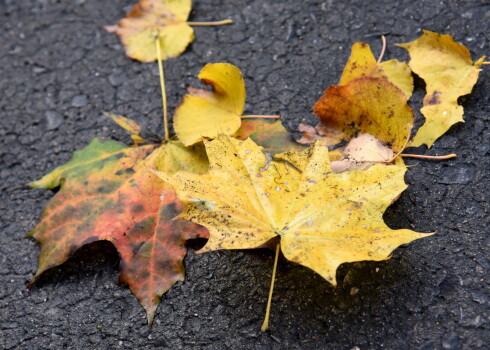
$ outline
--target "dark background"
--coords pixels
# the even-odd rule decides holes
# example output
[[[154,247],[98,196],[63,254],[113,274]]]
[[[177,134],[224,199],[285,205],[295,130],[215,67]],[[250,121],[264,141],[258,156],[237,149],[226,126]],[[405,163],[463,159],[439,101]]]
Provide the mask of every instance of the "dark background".
[[[487,349],[490,340],[489,281],[489,162],[490,142],[489,115],[490,67],[484,67],[472,94],[462,99],[466,123],[456,125],[428,151],[422,148],[415,152],[435,154],[459,153],[455,160],[435,161],[406,160],[411,166],[405,179],[410,186],[384,216],[391,228],[412,228],[421,232],[437,231],[436,235],[397,249],[390,261],[341,265],[338,272],[339,285],[336,289],[310,270],[280,258],[269,332],[260,332],[270,281],[273,259],[272,251],[221,251],[200,255],[190,252],[186,259],[187,281],[178,284],[163,297],[152,329],[147,327],[145,313],[126,286],[118,284],[118,255],[109,243],[95,243],[80,250],[63,266],[50,270],[29,291],[25,287],[37,268],[38,245],[23,236],[33,228],[52,192],[18,188],[66,162],[74,151],[87,145],[94,136],[129,142],[129,137],[101,114],[106,110],[129,117],[161,133],[161,102],[156,64],[143,64],[127,59],[117,37],[104,31],[102,25],[113,24],[124,15],[135,1],[61,0],[0,1],[0,186],[1,190],[0,271],[0,347],[7,349],[274,349]],[[191,21],[233,18],[235,25],[195,29],[196,39],[184,54],[165,63],[170,114],[190,84],[196,85],[198,72],[207,62],[230,62],[242,69],[247,85],[246,113],[281,114],[288,129],[294,131],[301,120],[313,123],[312,106],[328,86],[336,84],[354,41],[367,41],[378,56],[381,33],[388,38],[387,58],[408,59],[406,52],[393,44],[417,39],[423,29],[449,34],[470,49],[474,60],[489,52],[490,5],[488,1],[296,1],[195,0]],[[418,93],[413,97],[417,114],[423,94],[423,82],[417,80]]]

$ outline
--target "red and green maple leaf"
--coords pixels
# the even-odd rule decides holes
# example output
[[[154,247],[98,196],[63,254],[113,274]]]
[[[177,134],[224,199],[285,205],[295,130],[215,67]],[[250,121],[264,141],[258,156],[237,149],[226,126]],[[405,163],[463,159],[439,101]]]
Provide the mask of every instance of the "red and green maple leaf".
[[[185,241],[196,237],[208,238],[208,233],[205,228],[190,222],[171,221],[183,210],[173,190],[148,169],[159,169],[168,171],[168,155],[174,152],[185,152],[184,148],[174,142],[161,145],[150,144],[138,147],[128,147],[117,142],[94,139],[85,149],[75,152],[71,160],[29,186],[35,188],[54,188],[60,185],[60,189],[46,207],[41,220],[29,235],[41,244],[38,269],[33,281],[45,271],[66,261],[77,249],[91,242],[106,240],[114,244],[120,256],[120,280],[127,283],[146,311],[150,325],[161,297],[173,284],[184,279],[184,269],[182,261],[186,254]]]

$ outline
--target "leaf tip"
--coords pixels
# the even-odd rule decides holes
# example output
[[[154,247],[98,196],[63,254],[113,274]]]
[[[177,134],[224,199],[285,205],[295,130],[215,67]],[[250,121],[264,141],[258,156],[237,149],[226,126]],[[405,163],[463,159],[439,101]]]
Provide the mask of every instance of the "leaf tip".
[[[31,288],[35,281],[35,278],[31,279],[27,284],[26,282],[26,288],[29,289]]]
[[[35,181],[30,182],[26,184],[27,187],[31,189],[35,189],[42,188],[39,183],[39,180],[35,180]]]
[[[148,312],[147,313],[147,317],[148,327],[151,328],[152,328],[154,317],[155,312],[153,311],[152,313]]]
[[[140,302],[144,309],[146,313],[147,319],[147,324],[149,328],[151,328],[153,324],[155,314],[161,298],[159,297],[158,296],[157,300],[153,300],[153,302],[149,302],[149,301],[142,302],[142,300],[140,300]]]
[[[478,60],[474,62],[474,66],[479,67],[482,65],[485,65],[490,64],[490,62],[485,62],[486,56],[483,56],[478,59]]]
[[[115,25],[106,25],[102,27],[106,30],[106,31],[110,33],[114,33],[117,32],[118,27],[117,24]]]

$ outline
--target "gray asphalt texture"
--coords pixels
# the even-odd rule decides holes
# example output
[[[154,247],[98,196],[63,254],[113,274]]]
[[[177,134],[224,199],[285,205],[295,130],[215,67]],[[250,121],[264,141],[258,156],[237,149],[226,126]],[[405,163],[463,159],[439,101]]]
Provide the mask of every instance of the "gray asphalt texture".
[[[23,237],[34,227],[53,192],[25,189],[21,187],[67,161],[75,150],[82,148],[94,137],[130,142],[127,134],[102,115],[103,110],[125,115],[162,134],[161,107],[157,65],[138,63],[127,58],[116,36],[103,31],[103,25],[113,24],[127,12],[134,1],[58,0],[0,0],[0,182],[1,193],[0,268],[0,348],[5,349],[270,349],[490,349],[489,236],[490,141],[489,114],[490,67],[485,67],[471,95],[460,99],[464,107],[466,123],[457,124],[428,151],[424,147],[413,151],[435,155],[457,152],[457,159],[442,161],[406,160],[411,166],[405,180],[410,186],[387,212],[384,219],[392,228],[412,228],[421,232],[438,231],[435,235],[399,248],[389,261],[345,264],[339,268],[337,289],[308,269],[280,258],[269,331],[260,332],[271,276],[273,253],[267,250],[215,252],[201,255],[190,252],[185,261],[188,278],[164,295],[151,330],[147,325],[144,311],[126,286],[118,284],[118,255],[110,243],[94,243],[78,251],[67,263],[44,274],[29,291],[25,286],[37,268],[38,243]],[[232,18],[236,24],[221,27],[195,28],[196,40],[182,56],[165,62],[169,105],[171,114],[189,85],[198,85],[196,74],[208,62],[230,62],[243,71],[247,86],[246,114],[280,114],[289,130],[294,130],[302,119],[313,124],[312,106],[326,88],[337,83],[354,41],[369,42],[376,56],[381,49],[380,34],[388,38],[387,58],[408,59],[406,52],[392,44],[417,39],[423,29],[449,34],[468,47],[474,60],[489,52],[490,3],[485,0],[463,1],[289,1],[195,0],[191,20],[198,21]],[[419,79],[413,105],[418,112],[425,84]]]

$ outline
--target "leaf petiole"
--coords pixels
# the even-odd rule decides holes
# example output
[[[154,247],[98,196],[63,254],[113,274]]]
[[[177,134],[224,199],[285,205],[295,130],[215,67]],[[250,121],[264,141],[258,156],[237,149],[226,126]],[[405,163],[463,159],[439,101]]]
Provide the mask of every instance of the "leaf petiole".
[[[280,242],[278,242],[276,246],[275,258],[274,262],[270,289],[268,299],[264,321],[261,327],[261,331],[265,332],[268,328],[270,312],[271,303],[274,286],[275,277],[276,273],[277,267],[278,258],[280,250]]]
[[[412,128],[409,128],[407,138],[404,145],[397,154],[394,155],[389,161],[381,162],[382,163],[388,164],[393,162],[397,157],[401,155],[403,151],[407,146],[409,142],[410,138],[410,129]]]
[[[380,64],[385,52],[387,41],[386,43],[386,39],[384,35],[381,35],[382,45],[382,49],[379,57],[377,61],[377,64]]]
[[[160,39],[158,37],[155,42],[156,42],[156,46],[158,63],[160,81],[162,100],[163,113],[164,125],[164,140],[167,141],[169,140],[168,116],[166,96],[166,91],[165,86],[163,66],[162,60]]]
[[[454,154],[450,154],[442,156],[429,156],[425,155],[407,154],[402,154],[399,156],[403,157],[412,158],[424,159],[441,160],[450,159],[455,157],[458,155],[453,153]]]
[[[209,22],[187,22],[188,25],[193,26],[217,26],[221,25],[232,24],[234,20],[228,19],[225,20]]]

